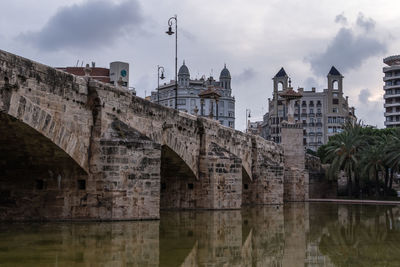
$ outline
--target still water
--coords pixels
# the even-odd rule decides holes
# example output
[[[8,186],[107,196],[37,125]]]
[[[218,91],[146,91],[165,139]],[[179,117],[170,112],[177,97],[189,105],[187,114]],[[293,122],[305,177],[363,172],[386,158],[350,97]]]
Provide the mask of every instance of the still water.
[[[233,211],[175,211],[161,212],[161,221],[114,222],[104,223],[16,223],[0,224],[0,266],[275,266],[400,266],[400,206],[378,206],[344,205],[321,203],[294,203],[281,206],[262,206]]]

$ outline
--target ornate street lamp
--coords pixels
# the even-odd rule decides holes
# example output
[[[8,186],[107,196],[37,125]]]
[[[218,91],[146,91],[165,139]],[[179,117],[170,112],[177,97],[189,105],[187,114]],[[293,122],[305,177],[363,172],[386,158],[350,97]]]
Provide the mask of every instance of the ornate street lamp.
[[[175,109],[177,109],[177,98],[178,92],[177,73],[177,15],[174,15],[176,16],[170,18],[168,21],[168,30],[165,34],[172,35],[175,33]],[[172,30],[173,21],[175,21],[175,32],[173,31]]]
[[[164,79],[165,78],[164,73],[164,67],[157,65],[158,73],[157,78],[158,82],[157,91],[157,102],[159,105],[159,81],[160,79]],[[161,77],[160,74],[160,69],[161,71]]]
[[[246,122],[246,134],[249,130],[249,123],[251,116],[251,111],[250,109],[246,109],[246,118],[245,116]]]

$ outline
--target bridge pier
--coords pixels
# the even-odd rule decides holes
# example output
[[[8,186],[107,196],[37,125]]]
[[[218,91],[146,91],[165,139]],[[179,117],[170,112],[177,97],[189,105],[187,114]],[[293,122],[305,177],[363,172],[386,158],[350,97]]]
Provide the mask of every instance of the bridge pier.
[[[279,150],[274,151],[270,144],[266,144],[257,137],[253,141],[253,161],[252,176],[253,180],[246,179],[247,183],[243,184],[244,191],[243,200],[245,205],[250,205],[254,204],[258,205],[273,204],[283,204],[283,198],[284,186],[283,188],[284,171],[283,164],[279,164],[283,156]]]
[[[161,156],[161,146],[155,143],[132,128],[118,120],[114,120],[110,124],[106,132],[102,134],[99,140],[94,141],[93,151],[94,155],[90,162],[91,174],[88,183],[87,194],[91,196],[92,201],[88,201],[86,207],[76,207],[75,217],[87,217],[100,219],[113,220],[158,219],[160,207],[160,178]]]
[[[206,152],[200,154],[199,162],[200,160],[199,171],[199,188],[197,189],[198,199],[196,203],[197,208],[208,209],[240,209],[242,202],[242,160],[225,149],[214,143],[210,143]]]

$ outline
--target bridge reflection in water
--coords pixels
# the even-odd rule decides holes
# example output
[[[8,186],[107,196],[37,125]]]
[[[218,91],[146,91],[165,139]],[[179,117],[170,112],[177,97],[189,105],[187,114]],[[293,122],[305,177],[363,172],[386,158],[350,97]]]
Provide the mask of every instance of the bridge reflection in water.
[[[233,211],[162,211],[160,221],[151,221],[88,223],[43,223],[0,224],[0,265],[11,266],[192,266],[383,266],[400,266],[400,209],[396,206],[361,206],[309,203],[295,203],[282,206],[262,206]]]

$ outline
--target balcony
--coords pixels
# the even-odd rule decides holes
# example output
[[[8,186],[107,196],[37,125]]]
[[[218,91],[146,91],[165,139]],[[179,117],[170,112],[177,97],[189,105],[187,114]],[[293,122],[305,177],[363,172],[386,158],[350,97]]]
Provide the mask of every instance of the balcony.
[[[310,126],[308,127],[314,127],[315,125],[316,124],[312,122],[312,123],[307,124]]]
[[[389,89],[393,89],[400,88],[400,84],[396,85],[386,85],[382,88],[385,90]]]
[[[316,132],[317,137],[318,136],[322,136],[324,134],[321,132]]]
[[[311,112],[313,113],[309,113],[309,117],[315,117],[315,113]]]
[[[301,117],[307,117],[307,113],[301,113]]]
[[[322,123],[321,122],[317,122],[316,125],[318,127],[322,127]]]
[[[390,116],[400,115],[400,111],[393,111],[391,112],[385,112],[384,115],[385,117]]]
[[[400,121],[385,121],[384,124],[385,126],[389,126],[400,125]]]
[[[389,103],[385,103],[384,105],[384,108],[391,107],[393,107],[400,106],[400,102],[393,102]]]
[[[396,97],[400,97],[400,92],[398,93],[389,93],[391,94],[385,93],[384,95],[384,99],[392,98]]]
[[[306,127],[307,125],[306,121],[305,123],[304,121],[302,124],[303,127]]]
[[[309,132],[309,134],[307,135],[311,136],[315,136],[315,132]]]
[[[318,117],[322,117],[322,113],[316,113],[317,118]]]

